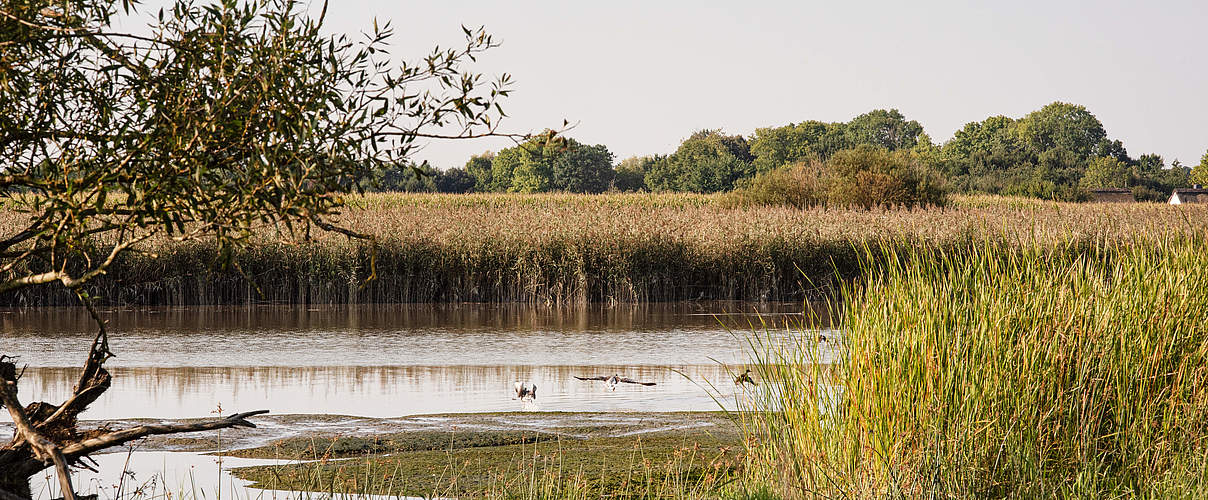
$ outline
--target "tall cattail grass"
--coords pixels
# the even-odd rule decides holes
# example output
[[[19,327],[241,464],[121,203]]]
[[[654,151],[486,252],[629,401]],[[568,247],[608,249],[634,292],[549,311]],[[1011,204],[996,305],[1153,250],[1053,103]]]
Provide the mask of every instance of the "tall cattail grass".
[[[767,485],[786,498],[1196,498],[1208,485],[1208,239],[1194,237],[1149,237],[1143,244],[1105,244],[1077,254],[1049,244],[1014,245],[990,239],[955,249],[935,246],[866,248],[865,277],[840,289],[834,307],[842,329],[841,362],[829,368],[817,363],[816,330],[807,322],[797,326],[787,342],[771,342],[766,334],[754,336],[758,354],[757,374],[764,382],[743,422],[748,433],[754,483]]]
[[[700,299],[770,301],[803,299],[827,294],[840,280],[859,276],[860,247],[868,245],[966,247],[982,237],[994,237],[1014,246],[1059,242],[1086,247],[1112,242],[1127,246],[1140,235],[1203,233],[1208,207],[1152,204],[1072,204],[999,197],[958,197],[946,208],[884,210],[732,206],[723,195],[666,194],[546,195],[477,195],[378,194],[352,198],[341,219],[348,228],[375,236],[373,241],[353,240],[312,229],[309,240],[283,235],[268,227],[249,246],[233,255],[239,266],[220,267],[215,248],[206,242],[181,243],[151,242],[148,249],[156,255],[128,254],[93,285],[92,294],[111,304],[159,305],[289,303],[512,302],[542,304],[625,303]],[[73,305],[73,296],[55,287],[35,287],[0,298],[7,305]],[[0,211],[0,228],[22,228],[24,214]]]

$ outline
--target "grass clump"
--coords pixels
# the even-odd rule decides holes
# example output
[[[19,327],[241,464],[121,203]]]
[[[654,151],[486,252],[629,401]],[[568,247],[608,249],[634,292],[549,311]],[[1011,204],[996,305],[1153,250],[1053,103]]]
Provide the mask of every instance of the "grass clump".
[[[759,445],[753,447],[761,481],[789,498],[838,497],[954,498],[977,497],[1145,498],[1194,495],[1205,487],[1208,422],[1208,257],[1202,238],[1186,238],[1082,254],[1054,251],[1048,247],[1007,248],[990,243],[946,251],[932,248],[882,249],[892,257],[857,284],[841,289],[844,360],[833,374],[821,373],[810,334],[795,336],[794,344],[764,349],[758,371],[768,387],[753,404],[761,412],[744,423]]]
[[[458,440],[446,432],[446,447],[426,450],[406,449],[386,454],[376,449],[373,454],[339,461],[331,455],[314,456],[314,461],[238,469],[235,475],[255,482],[252,487],[299,492],[364,495],[476,498],[598,498],[604,495],[627,498],[699,498],[713,495],[723,486],[734,479],[742,462],[741,443],[735,430],[723,432],[671,431],[582,439],[565,438],[484,445],[475,439]]]

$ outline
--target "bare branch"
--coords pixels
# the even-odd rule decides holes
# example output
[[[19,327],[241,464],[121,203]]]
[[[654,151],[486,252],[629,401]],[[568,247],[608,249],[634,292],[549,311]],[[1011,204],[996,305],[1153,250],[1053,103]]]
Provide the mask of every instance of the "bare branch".
[[[50,283],[71,278],[66,273],[58,271],[52,271],[10,280],[4,283],[0,283],[0,294],[27,286]]]
[[[0,379],[0,400],[8,409],[14,423],[17,435],[34,450],[34,456],[44,464],[48,462],[53,463],[58,476],[65,500],[75,500],[74,490],[71,484],[69,471],[67,467],[68,463],[59,447],[34,429],[30,423],[17,396],[16,385],[16,377],[12,374],[6,373]]]
[[[99,450],[122,444],[133,440],[152,435],[176,434],[239,427],[256,428],[255,424],[245,419],[249,417],[268,413],[270,410],[258,410],[236,414],[219,420],[189,424],[176,424],[146,425],[109,433],[77,442],[67,446],[62,451],[64,456],[72,460]]]

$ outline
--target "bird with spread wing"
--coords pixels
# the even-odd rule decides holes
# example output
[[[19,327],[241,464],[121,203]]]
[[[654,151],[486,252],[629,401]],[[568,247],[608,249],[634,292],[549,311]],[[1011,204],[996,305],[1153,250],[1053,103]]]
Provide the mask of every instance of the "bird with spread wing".
[[[575,376],[576,379],[586,381],[604,381],[607,389],[614,390],[619,383],[626,383],[647,386],[653,386],[657,384],[654,382],[643,382],[624,377],[620,377],[617,373],[610,376],[605,376],[585,377]]]

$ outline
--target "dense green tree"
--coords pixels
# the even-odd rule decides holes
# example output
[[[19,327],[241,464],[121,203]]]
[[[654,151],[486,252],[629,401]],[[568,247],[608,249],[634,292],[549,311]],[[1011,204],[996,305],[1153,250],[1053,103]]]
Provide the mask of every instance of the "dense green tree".
[[[706,193],[731,190],[738,180],[751,177],[754,173],[750,151],[745,139],[740,136],[728,136],[717,130],[702,130],[685,139],[674,153],[653,165],[646,177],[646,185],[653,191],[682,191]]]
[[[392,192],[436,192],[435,180],[438,170],[426,163],[418,165],[413,164],[399,165],[387,165],[375,170],[369,178],[364,181],[363,186],[367,191]]]
[[[998,153],[1013,153],[1022,149],[1022,144],[1009,132],[1015,120],[1004,116],[992,116],[980,122],[972,122],[967,124],[955,133],[953,138],[943,145],[944,152],[947,157],[961,159],[972,158],[976,156],[988,156]]]
[[[603,145],[584,145],[569,139],[565,148],[553,161],[553,177],[552,184],[554,190],[578,193],[600,193],[610,188],[614,175],[612,166],[613,154]]]
[[[474,191],[476,184],[476,179],[464,169],[460,168],[452,168],[438,172],[435,177],[434,186],[437,192],[446,193],[468,193]]]
[[[929,134],[923,133],[918,136],[916,145],[908,151],[913,160],[926,167],[937,172],[943,172],[944,160],[943,149],[938,145],[933,142]]]
[[[860,115],[845,123],[826,123],[818,121],[807,121],[780,127],[773,127],[757,129],[751,140],[750,152],[755,156],[753,162],[756,172],[766,172],[778,167],[794,163],[816,159],[824,160],[839,151],[863,144],[894,150],[914,148],[924,133],[921,125],[917,121],[907,120],[899,111],[895,110],[874,110]]]
[[[539,147],[535,145],[521,146],[503,149],[490,160],[491,169],[490,180],[485,191],[494,192],[506,192],[513,191],[513,181],[517,167],[529,161],[530,150]]]
[[[1190,182],[1199,185],[1208,185],[1208,152],[1206,152],[1200,161],[1198,165],[1191,169],[1190,176]]]
[[[907,121],[903,115],[896,109],[887,110],[879,109],[857,116],[846,124],[847,142],[853,146],[862,145],[872,145],[891,151],[914,148],[917,143],[918,138],[923,132],[923,126],[916,121],[912,120]]]
[[[1088,196],[1078,187],[1088,162],[1086,158],[1077,153],[1058,147],[1042,152],[1034,172],[1033,183],[1033,196],[1064,201],[1084,201]]]
[[[495,155],[492,151],[487,151],[482,154],[472,156],[465,164],[464,169],[475,181],[473,191],[482,192],[487,192],[492,190],[493,178],[492,161]]]
[[[1015,120],[1002,116],[992,116],[980,122],[969,122],[942,146],[938,168],[944,172],[956,190],[995,193],[1005,192],[1008,187],[1032,176],[1034,158],[1029,160],[1021,143],[1009,133]]]
[[[604,145],[589,146],[572,139],[546,134],[514,147],[501,150],[492,161],[492,173],[497,191],[505,190],[515,192],[529,193],[553,191],[564,191],[586,193],[597,193],[606,190],[612,181],[612,155]],[[510,174],[510,179],[505,188],[501,179]]]
[[[1165,169],[1165,162],[1161,155],[1154,154],[1147,154],[1139,156],[1133,168],[1133,176],[1137,178],[1146,179],[1156,179],[1160,177]]]
[[[0,2],[0,203],[25,219],[0,235],[0,293],[18,293],[27,287],[50,286],[73,292],[96,321],[98,332],[67,400],[60,405],[20,402],[20,370],[7,352],[0,351],[0,406],[13,418],[13,438],[0,446],[0,499],[31,499],[30,478],[53,466],[65,500],[76,499],[68,466],[87,466],[86,456],[150,435],[250,426],[251,412],[205,422],[79,431],[76,419],[110,387],[112,377],[103,366],[112,355],[104,321],[93,306],[88,286],[117,260],[137,252],[150,252],[147,241],[201,241],[214,246],[223,262],[254,236],[294,243],[306,238],[312,227],[360,237],[338,223],[345,196],[373,172],[408,163],[419,141],[427,138],[492,136],[502,114],[497,101],[509,93],[506,77],[492,83],[464,66],[496,43],[484,31],[465,29],[466,44],[407,62],[389,50],[391,27],[377,24],[359,41],[324,34],[323,17],[308,18],[303,3],[282,0],[200,2],[181,0],[168,4],[146,30],[130,33],[121,30],[139,19],[135,1],[94,0],[44,1]]]
[[[1108,157],[1099,157],[1090,160],[1081,179],[1080,184],[1083,189],[1126,188],[1130,186],[1132,179],[1130,169],[1128,165],[1114,158]]]
[[[1081,105],[1054,102],[1017,120],[1001,116],[990,117],[980,122],[969,123],[944,144],[938,167],[947,175],[956,190],[1075,200],[1087,198],[1081,190],[1106,186],[1125,187],[1142,186],[1148,197],[1164,189],[1159,177],[1166,177],[1160,157],[1146,157],[1133,161],[1120,141],[1108,139],[1101,122]],[[1094,166],[1096,172],[1086,172],[1088,166]],[[1126,168],[1122,175],[1119,169],[1121,164]]]
[[[828,158],[832,154],[849,146],[845,123],[827,123],[816,121],[806,121],[801,123],[778,127],[761,128],[756,130],[750,144],[750,150],[755,158],[753,164],[757,172],[766,172],[779,167],[803,161]]]
[[[1083,158],[1091,156],[1112,156],[1111,143],[1106,138],[1106,133],[1101,122],[1083,106],[1059,102],[1055,102],[1027,115],[1013,124],[1012,133],[1032,154],[1037,156],[1049,150],[1060,149]]]
[[[1171,167],[1165,170],[1161,178],[1168,186],[1177,187],[1184,187],[1192,185],[1191,168],[1182,165],[1180,161],[1176,159],[1172,163]]]
[[[521,149],[523,151],[515,155],[505,155],[506,150],[500,152],[495,163],[502,161],[510,162],[515,160],[515,166],[511,168],[512,174],[512,181],[508,191],[523,193],[533,193],[546,192],[553,189],[553,174],[552,157],[555,152],[547,141],[537,144],[529,143],[512,149]]]
[[[614,172],[613,188],[619,191],[632,192],[646,190],[645,177],[657,162],[662,161],[663,157],[655,155],[656,156],[636,156],[625,159],[615,166]]]

